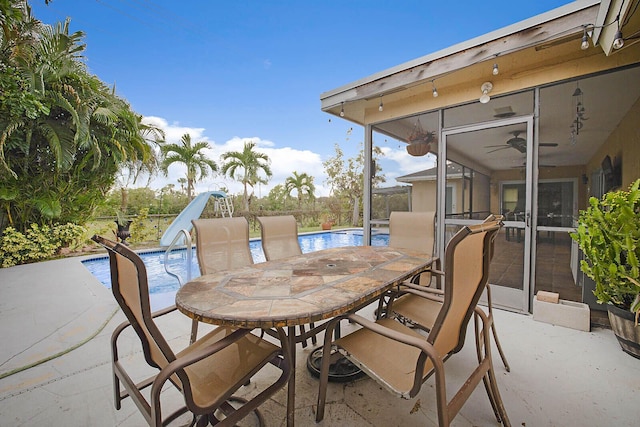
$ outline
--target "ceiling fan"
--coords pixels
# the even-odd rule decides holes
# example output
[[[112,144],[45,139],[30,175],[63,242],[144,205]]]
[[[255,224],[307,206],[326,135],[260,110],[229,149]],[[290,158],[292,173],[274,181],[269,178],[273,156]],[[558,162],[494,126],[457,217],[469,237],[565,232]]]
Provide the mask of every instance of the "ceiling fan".
[[[518,136],[524,131],[514,131],[510,133],[514,136],[506,141],[506,145],[504,144],[488,146],[485,146],[485,148],[495,148],[492,150],[486,153],[493,153],[493,152],[508,148],[513,148],[517,150],[521,153],[526,153],[527,144],[527,140]],[[542,147],[555,147],[559,145],[556,143],[540,143],[539,146]]]
[[[538,167],[541,168],[555,168],[556,166],[557,165],[547,164],[539,164]],[[526,167],[526,162],[525,162],[520,165],[510,167],[513,169],[525,169]]]

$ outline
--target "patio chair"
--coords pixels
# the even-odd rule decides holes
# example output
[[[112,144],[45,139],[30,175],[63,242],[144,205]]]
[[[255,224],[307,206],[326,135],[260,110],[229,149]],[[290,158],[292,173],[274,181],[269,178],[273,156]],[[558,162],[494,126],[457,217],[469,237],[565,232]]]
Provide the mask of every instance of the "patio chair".
[[[434,288],[426,289],[421,286],[417,286],[411,283],[421,283],[413,281],[410,283],[405,283],[405,286],[421,291],[427,292],[431,295],[427,298],[424,295],[420,296],[404,293],[401,290],[395,294],[395,298],[388,298],[386,309],[386,314],[394,316],[405,322],[422,329],[428,332],[434,324],[438,314],[442,306],[443,290]],[[497,333],[495,323],[493,319],[491,288],[487,281],[486,288],[488,315],[491,319],[491,329],[499,354],[507,372],[510,372],[510,367],[502,348]],[[390,247],[395,240],[393,238],[393,233],[403,226],[405,230],[415,229],[413,222],[403,222],[401,226],[390,228]],[[485,223],[496,221],[502,222],[503,216],[496,216],[492,214],[485,219]],[[495,239],[498,233],[495,233],[492,238],[490,249],[490,259],[493,258]],[[479,336],[476,332],[476,342],[479,348],[482,344]],[[440,276],[437,266],[433,275]],[[477,318],[475,319],[477,329],[479,326]]]
[[[249,245],[249,226],[245,217],[225,217],[224,218],[202,219],[191,220],[196,233],[196,252],[201,275],[210,274],[222,270],[238,268],[254,264]],[[195,341],[197,337],[198,320],[193,320],[191,338],[191,342]]]
[[[422,385],[430,376],[434,374],[439,426],[448,426],[481,380],[487,375],[491,378],[488,397],[497,419],[508,427],[510,423],[496,384],[489,342],[489,331],[491,320],[476,306],[488,280],[491,245],[491,240],[500,227],[499,221],[469,226],[465,226],[453,236],[446,249],[443,302],[433,326],[426,337],[415,330],[391,318],[382,318],[374,322],[353,313],[330,320],[325,336],[324,349],[329,349],[332,344],[343,354],[386,389],[399,397],[410,399],[417,395]],[[483,343],[481,360],[451,400],[447,401],[445,362],[448,358],[462,349],[469,320],[474,311],[479,315],[483,326],[480,332]],[[329,358],[322,363],[316,421],[323,420],[326,398]],[[336,324],[344,316],[363,327],[358,330],[331,343],[331,333]],[[420,291],[407,289],[414,294],[421,295]]]
[[[287,384],[290,372],[289,352],[254,335],[247,329],[235,329],[228,327],[218,327],[178,353],[174,353],[157,326],[154,319],[177,310],[175,306],[151,313],[150,308],[146,268],[139,256],[124,245],[94,235],[92,239],[107,249],[110,261],[112,292],[128,320],[119,325],[112,334],[111,342],[115,408],[121,409],[121,402],[128,397],[132,399],[150,426],[160,426],[170,422],[189,410],[193,415],[192,424],[203,425],[209,422],[220,425],[233,425],[254,411],[260,424],[264,424],[257,407]],[[157,374],[136,384],[119,359],[119,338],[130,326],[140,339],[145,360],[150,366],[159,370]],[[281,372],[280,376],[249,401],[232,396],[235,392],[267,364],[275,365]],[[161,394],[167,381],[171,382],[184,396],[185,405],[164,419],[162,413]],[[126,353],[130,351],[129,335],[123,336]],[[151,386],[148,401],[140,391]],[[243,403],[237,410],[228,402]],[[287,343],[284,331],[280,330],[282,342]]]
[[[431,211],[425,212],[414,212],[394,211],[390,213],[389,222],[389,247],[417,250],[429,254],[433,254],[435,239],[435,212]],[[378,307],[375,313],[377,319],[387,315],[387,308],[391,300],[397,297],[397,293],[395,290],[386,293],[378,300]],[[410,279],[411,283],[416,283],[422,286],[430,286],[432,279],[431,271],[427,271]],[[439,270],[439,260],[435,259],[433,263],[436,270]]]
[[[256,217],[261,227],[261,243],[266,260],[276,260],[288,257],[302,254],[298,239],[297,222],[293,215],[287,215],[283,216],[274,216]],[[304,325],[299,326],[301,340],[303,348],[307,347],[306,330]],[[313,345],[317,343],[316,334],[312,334],[310,337]],[[312,332],[315,327],[315,324],[310,322],[310,328]]]
[[[261,227],[261,241],[266,260],[275,260],[302,254],[298,239],[297,221],[293,215],[288,215],[284,216],[272,216],[256,217]]]

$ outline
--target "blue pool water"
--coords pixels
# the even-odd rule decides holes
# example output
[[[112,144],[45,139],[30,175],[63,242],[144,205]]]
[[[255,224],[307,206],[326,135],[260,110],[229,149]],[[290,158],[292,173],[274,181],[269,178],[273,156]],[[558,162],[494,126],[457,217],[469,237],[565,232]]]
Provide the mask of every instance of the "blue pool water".
[[[179,287],[178,279],[167,274],[165,270],[164,250],[138,252],[144,262],[147,270],[152,308],[156,310],[167,306],[173,303],[175,293]],[[362,246],[362,230],[346,230],[340,231],[300,234],[299,241],[303,253],[311,252],[329,248],[349,246]],[[111,288],[109,258],[105,256],[82,261],[83,265],[107,288]],[[170,270],[185,278],[187,274],[186,249],[172,251],[168,259]],[[263,262],[265,259],[260,240],[251,240],[250,247],[254,262]],[[388,246],[388,234],[373,234],[372,239],[372,246]],[[192,278],[198,277],[200,274],[194,250],[191,270]]]

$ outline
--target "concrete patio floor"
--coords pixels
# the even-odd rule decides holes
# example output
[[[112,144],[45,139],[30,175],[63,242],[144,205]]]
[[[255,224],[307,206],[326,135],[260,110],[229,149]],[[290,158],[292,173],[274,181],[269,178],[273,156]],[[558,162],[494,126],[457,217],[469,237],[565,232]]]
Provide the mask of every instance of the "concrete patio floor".
[[[113,406],[109,340],[112,331],[123,318],[111,294],[80,263],[80,257],[0,269],[0,383],[0,426],[142,426],[145,421],[131,401],[125,401],[121,410],[117,412]],[[611,330],[598,328],[583,332],[534,321],[530,316],[495,310],[495,317],[499,335],[512,370],[507,374],[495,350],[494,359],[500,391],[513,426],[637,426],[640,415],[640,361],[622,352]],[[330,384],[325,421],[316,425],[314,418],[318,382],[305,370],[306,359],[311,349],[298,349],[296,420],[298,426],[394,426],[435,425],[437,421],[433,378],[427,382],[418,396],[412,400],[397,399],[367,378],[347,384]],[[454,426],[498,426],[481,385],[473,394],[453,422]],[[465,348],[447,362],[448,392],[452,395],[468,373],[475,359],[473,334],[469,332]],[[163,319],[159,326],[175,349],[186,346],[191,321],[176,311]],[[260,408],[268,426],[285,426],[286,391],[282,390]],[[144,366],[136,337],[131,337],[124,352],[127,363],[143,377],[152,371]],[[275,370],[259,374],[241,393],[250,395],[261,384],[275,374]],[[182,397],[169,387],[164,394],[167,405],[179,405]],[[29,368],[32,363],[48,360]]]

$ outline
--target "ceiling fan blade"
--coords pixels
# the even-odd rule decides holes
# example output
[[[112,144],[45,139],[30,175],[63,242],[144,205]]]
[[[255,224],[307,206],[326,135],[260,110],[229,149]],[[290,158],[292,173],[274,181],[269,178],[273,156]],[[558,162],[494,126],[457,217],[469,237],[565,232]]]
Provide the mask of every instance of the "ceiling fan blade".
[[[558,143],[539,143],[539,146],[542,147],[557,147],[558,145]]]
[[[498,145],[484,146],[484,148],[490,148],[501,147],[505,148],[509,146],[505,146],[505,144],[500,144]]]
[[[540,168],[554,168],[557,166],[555,165],[551,165],[541,164],[537,166]],[[518,165],[520,166],[513,166],[510,168],[515,169],[523,169],[527,166],[523,165]]]
[[[500,146],[500,148],[496,148],[492,150],[487,152],[487,154],[502,150],[505,149],[510,148],[512,147],[506,146]]]

